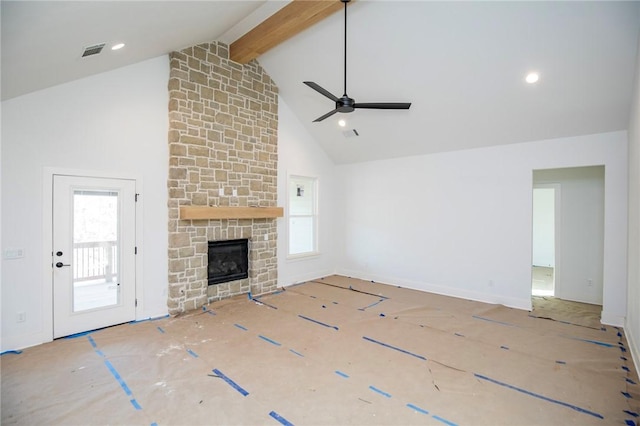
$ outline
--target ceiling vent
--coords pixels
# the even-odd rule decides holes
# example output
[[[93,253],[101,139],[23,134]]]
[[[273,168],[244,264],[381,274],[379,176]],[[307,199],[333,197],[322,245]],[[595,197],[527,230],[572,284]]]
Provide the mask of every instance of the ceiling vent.
[[[100,54],[105,46],[105,43],[101,43],[99,44],[93,45],[85,48],[84,53],[83,51],[82,57],[86,57],[94,55]]]
[[[357,130],[355,129],[351,129],[342,132],[345,137],[348,138],[360,136]]]

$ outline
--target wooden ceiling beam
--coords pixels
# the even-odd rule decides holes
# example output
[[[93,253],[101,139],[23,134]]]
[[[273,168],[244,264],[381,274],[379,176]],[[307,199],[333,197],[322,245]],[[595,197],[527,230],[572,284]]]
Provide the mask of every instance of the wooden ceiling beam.
[[[293,0],[287,5],[230,45],[230,60],[245,64],[274,47],[330,15],[344,8],[343,2],[336,0],[332,1],[326,0]]]

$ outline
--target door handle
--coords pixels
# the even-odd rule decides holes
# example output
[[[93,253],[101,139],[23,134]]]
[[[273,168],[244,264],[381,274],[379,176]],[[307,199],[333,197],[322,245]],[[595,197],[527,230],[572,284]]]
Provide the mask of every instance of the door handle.
[[[62,262],[58,262],[54,265],[58,268],[60,268],[64,266],[72,266],[69,264],[63,264]]]

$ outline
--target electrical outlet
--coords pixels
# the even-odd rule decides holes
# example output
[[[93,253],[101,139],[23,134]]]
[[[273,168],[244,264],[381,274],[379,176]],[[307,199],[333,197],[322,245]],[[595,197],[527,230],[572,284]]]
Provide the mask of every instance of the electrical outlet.
[[[268,236],[266,233],[264,236],[264,241],[268,241]]]
[[[224,188],[219,188],[219,196],[223,196],[225,195],[224,192]]]
[[[26,312],[22,311],[21,312],[17,312],[17,322],[25,322],[26,320]]]
[[[237,189],[234,188],[232,191],[232,193],[233,197],[237,197],[238,193],[237,194]]]

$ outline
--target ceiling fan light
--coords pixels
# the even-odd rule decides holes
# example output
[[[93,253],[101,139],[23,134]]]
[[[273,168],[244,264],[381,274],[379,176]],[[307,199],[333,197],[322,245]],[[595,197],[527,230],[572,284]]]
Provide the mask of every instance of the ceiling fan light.
[[[338,122],[338,125],[341,127],[345,127],[346,125],[346,121],[344,119],[340,119]]]

